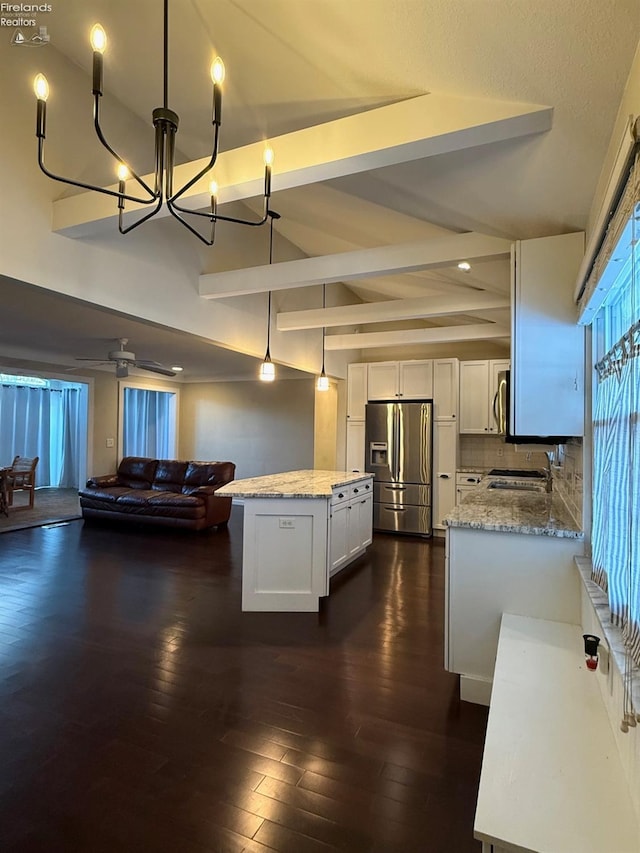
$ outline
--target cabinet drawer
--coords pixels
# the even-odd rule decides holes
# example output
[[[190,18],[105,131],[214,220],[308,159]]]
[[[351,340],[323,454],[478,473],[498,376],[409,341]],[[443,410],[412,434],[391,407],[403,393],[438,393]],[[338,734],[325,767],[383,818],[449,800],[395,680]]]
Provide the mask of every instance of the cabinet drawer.
[[[430,486],[412,484],[398,485],[391,483],[380,483],[376,482],[374,485],[374,500],[379,503],[398,505],[402,504],[413,505],[427,505],[431,504],[431,491]]]
[[[404,506],[400,504],[394,505],[373,503],[373,527],[378,530],[402,532],[409,532],[421,534],[430,534],[432,529],[431,520],[431,509],[430,505],[420,506]]]
[[[372,493],[372,484],[370,480],[368,481],[361,481],[350,485],[350,498],[362,498]]]
[[[337,487],[332,490],[331,506],[335,506],[338,505],[350,499],[350,485],[344,485],[346,486]]]

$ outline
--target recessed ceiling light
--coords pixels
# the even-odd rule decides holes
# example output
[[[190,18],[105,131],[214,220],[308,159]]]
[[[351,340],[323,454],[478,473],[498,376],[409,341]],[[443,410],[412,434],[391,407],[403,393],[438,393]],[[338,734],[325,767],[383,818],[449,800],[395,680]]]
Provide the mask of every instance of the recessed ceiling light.
[[[178,372],[182,372],[184,368],[181,366],[173,365],[171,368],[172,371]]]
[[[457,264],[458,269],[459,269],[466,272],[470,271],[471,267],[469,263],[465,261],[466,262],[461,262]]]

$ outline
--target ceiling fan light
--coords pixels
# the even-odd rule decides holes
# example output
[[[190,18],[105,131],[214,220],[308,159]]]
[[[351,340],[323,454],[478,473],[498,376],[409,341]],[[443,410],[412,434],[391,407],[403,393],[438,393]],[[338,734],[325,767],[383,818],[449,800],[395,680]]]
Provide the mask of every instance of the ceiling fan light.
[[[172,365],[170,369],[175,372],[181,372],[185,369],[181,366],[175,365]]]

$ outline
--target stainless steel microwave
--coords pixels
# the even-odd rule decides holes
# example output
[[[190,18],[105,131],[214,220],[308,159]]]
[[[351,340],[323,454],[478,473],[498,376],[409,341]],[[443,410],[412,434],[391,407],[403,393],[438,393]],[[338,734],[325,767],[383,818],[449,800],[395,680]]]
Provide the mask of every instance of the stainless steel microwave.
[[[512,429],[510,408],[511,402],[511,371],[503,371],[498,374],[498,387],[493,402],[493,412],[497,427],[498,434],[503,436],[506,443],[519,444],[547,444],[552,445],[563,444],[568,440],[568,436],[537,436],[513,434]]]

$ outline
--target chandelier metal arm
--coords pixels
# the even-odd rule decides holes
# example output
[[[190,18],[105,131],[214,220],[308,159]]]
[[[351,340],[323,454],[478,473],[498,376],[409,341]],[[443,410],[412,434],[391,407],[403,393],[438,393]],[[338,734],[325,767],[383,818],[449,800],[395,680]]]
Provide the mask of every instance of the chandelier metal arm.
[[[189,215],[199,216],[217,221],[222,221],[251,226],[261,226],[266,222],[270,215],[269,206],[269,198],[265,197],[264,202],[265,208],[263,216],[260,220],[254,221],[231,217],[222,215],[217,213],[213,214],[200,211],[186,209],[176,204],[172,200],[171,203],[176,210]]]
[[[100,124],[100,93],[94,91],[94,128],[99,141],[118,163],[126,164],[126,162],[112,147],[108,142],[105,137]],[[158,196],[159,189],[158,184],[158,177],[156,173],[156,187],[153,191],[142,178],[127,164],[130,175],[152,198],[148,201],[143,203],[152,203]],[[134,200],[131,197],[125,196],[129,200]],[[137,201],[141,200],[135,199]]]
[[[119,232],[124,235],[135,229],[140,225],[154,216],[161,208],[163,203],[162,194],[157,200],[156,204],[152,210],[151,210],[138,220],[126,227],[123,226],[124,201],[118,203],[119,210],[118,219],[118,224]]]
[[[119,199],[123,198],[130,201],[142,204],[148,204],[152,203],[156,200],[155,196],[150,199],[145,199],[127,195],[123,195],[118,192],[94,185],[81,182],[60,176],[50,171],[46,165],[44,159],[44,137],[38,137],[38,163],[39,167],[44,174],[51,179],[62,183],[84,189],[93,191]]]
[[[219,124],[214,122],[214,130],[213,151],[211,157],[206,166],[184,185],[181,189],[169,196],[169,201],[174,202],[178,199],[209,171],[213,168],[217,160],[218,152],[219,128]]]
[[[176,219],[183,225],[202,242],[208,246],[212,246],[215,241],[215,218],[210,214],[198,213],[198,215],[209,218],[211,225],[211,237],[208,239],[200,233],[187,221],[180,215],[181,208],[178,207],[169,200],[167,200],[167,206],[172,216]],[[194,211],[185,211],[188,213],[192,213]]]

